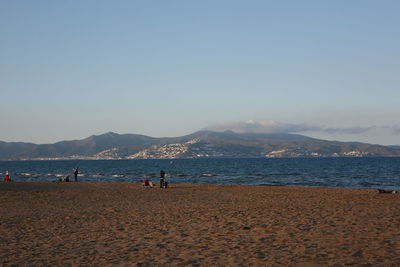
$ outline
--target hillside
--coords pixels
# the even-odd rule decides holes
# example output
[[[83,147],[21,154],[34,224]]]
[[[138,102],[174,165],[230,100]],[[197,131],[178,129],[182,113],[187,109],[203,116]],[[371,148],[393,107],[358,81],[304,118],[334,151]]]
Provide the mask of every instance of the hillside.
[[[240,134],[230,131],[221,132],[205,131],[199,131],[186,136],[171,138],[157,138],[134,134],[118,134],[110,132],[102,135],[94,135],[81,140],[63,141],[52,144],[43,144],[39,145],[30,143],[6,142],[0,142],[0,160],[60,159],[122,159],[145,158],[205,158],[222,157],[226,158],[263,157],[354,157],[377,156],[400,156],[400,148],[359,143],[351,143],[321,140],[295,134],[256,134],[248,133]]]

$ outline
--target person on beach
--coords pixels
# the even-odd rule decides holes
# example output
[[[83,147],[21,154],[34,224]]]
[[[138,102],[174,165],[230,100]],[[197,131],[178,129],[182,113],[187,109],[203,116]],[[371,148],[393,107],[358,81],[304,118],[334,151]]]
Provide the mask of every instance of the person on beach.
[[[168,188],[168,184],[169,184],[167,177],[164,177],[164,181],[163,188]]]
[[[144,179],[143,182],[143,186],[148,187],[146,186],[153,187],[153,183],[149,180],[148,179]]]
[[[6,171],[6,174],[4,178],[4,182],[11,182],[12,180],[11,179],[8,171]]]
[[[77,182],[78,182],[78,178],[76,177],[78,177],[78,173],[79,173],[78,167],[77,167],[74,172],[74,181]]]
[[[164,185],[165,179],[165,173],[162,169],[160,172],[160,188],[164,188],[165,184]]]
[[[69,182],[70,180],[69,179],[70,175],[65,175],[67,176],[60,176],[58,182]]]

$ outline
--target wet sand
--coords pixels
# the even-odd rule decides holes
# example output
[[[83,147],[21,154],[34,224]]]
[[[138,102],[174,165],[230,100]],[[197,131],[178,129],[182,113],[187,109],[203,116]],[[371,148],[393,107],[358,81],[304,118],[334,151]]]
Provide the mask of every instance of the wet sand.
[[[131,266],[353,266],[400,266],[400,194],[380,194],[375,190],[250,186],[190,185],[174,185],[169,189],[144,188],[138,183],[0,183],[0,266],[39,266],[101,266],[108,265]]]

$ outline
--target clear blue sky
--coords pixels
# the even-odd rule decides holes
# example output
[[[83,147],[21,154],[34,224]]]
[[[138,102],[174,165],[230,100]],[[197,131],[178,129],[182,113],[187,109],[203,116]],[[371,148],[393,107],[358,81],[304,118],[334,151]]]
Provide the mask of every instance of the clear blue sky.
[[[29,1],[2,0],[0,4],[0,140],[45,143],[82,138],[110,131],[121,133],[136,133],[154,136],[181,136],[209,126],[248,120],[273,120],[284,123],[303,124],[325,128],[343,129],[343,133],[328,131],[306,132],[312,136],[332,139],[361,141],[384,144],[400,144],[400,1],[369,1],[363,0],[319,1],[235,1],[231,0],[195,1],[99,1]],[[374,127],[366,132],[347,134],[346,129],[355,127]]]

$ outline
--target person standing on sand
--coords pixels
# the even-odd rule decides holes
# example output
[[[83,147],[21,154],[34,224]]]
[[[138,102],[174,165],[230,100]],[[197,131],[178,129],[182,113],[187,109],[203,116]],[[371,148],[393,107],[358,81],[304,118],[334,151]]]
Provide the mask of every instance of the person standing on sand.
[[[160,188],[164,188],[165,177],[165,173],[162,169],[160,172]]]
[[[167,177],[164,177],[164,181],[163,188],[167,188],[168,186],[168,181]]]
[[[74,181],[77,182],[78,182],[78,178],[76,177],[78,177],[78,173],[79,173],[78,167],[77,167],[74,172]]]

